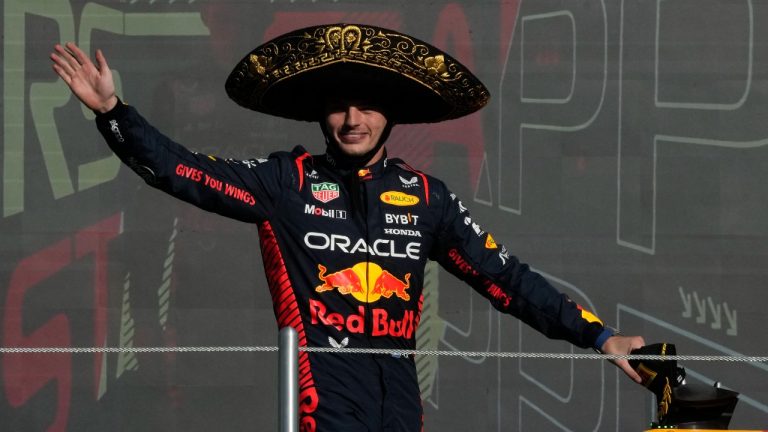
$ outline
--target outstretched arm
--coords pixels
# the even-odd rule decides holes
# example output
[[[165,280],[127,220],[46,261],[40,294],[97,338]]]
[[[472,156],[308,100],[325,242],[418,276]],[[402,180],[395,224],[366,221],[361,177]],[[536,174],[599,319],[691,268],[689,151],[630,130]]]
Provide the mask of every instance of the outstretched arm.
[[[68,42],[64,46],[56,44],[50,57],[53,62],[52,66],[54,70],[70,88],[74,95],[91,110],[101,113],[107,112],[116,106],[118,100],[115,94],[115,87],[111,71],[101,50],[96,51],[96,59],[98,66],[94,64],[88,56],[74,43]]]
[[[447,270],[466,282],[489,300],[497,310],[513,315],[550,338],[563,339],[583,348],[595,348],[606,354],[627,355],[634,349],[645,345],[641,336],[620,336],[604,325],[599,318],[576,303],[549,283],[542,275],[531,270],[528,265],[522,263],[471,219],[467,208],[439,182],[432,183],[433,198],[443,200],[434,207],[439,213],[436,217],[442,219],[440,233],[430,257],[437,260]],[[631,379],[640,383],[640,377],[625,358],[612,361]]]

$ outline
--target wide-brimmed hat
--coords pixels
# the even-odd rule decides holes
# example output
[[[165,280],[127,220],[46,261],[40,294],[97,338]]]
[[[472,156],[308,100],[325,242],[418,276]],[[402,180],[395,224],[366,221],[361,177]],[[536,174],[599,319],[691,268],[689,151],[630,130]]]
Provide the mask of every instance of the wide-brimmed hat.
[[[339,97],[377,103],[383,107],[389,119],[396,123],[429,123],[458,118],[472,113],[485,106],[490,96],[485,86],[462,64],[436,47],[415,38],[396,31],[367,25],[351,24],[331,24],[310,27],[286,33],[254,49],[238,63],[227,79],[225,86],[228,95],[241,106],[268,114],[296,120],[317,121],[321,119],[328,100]]]

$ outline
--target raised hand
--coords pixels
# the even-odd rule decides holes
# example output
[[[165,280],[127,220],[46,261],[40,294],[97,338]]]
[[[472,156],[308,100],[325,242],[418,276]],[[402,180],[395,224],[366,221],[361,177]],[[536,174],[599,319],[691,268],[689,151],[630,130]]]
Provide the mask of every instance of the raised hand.
[[[70,88],[74,95],[84,104],[92,110],[102,113],[109,111],[117,104],[118,100],[115,94],[115,86],[111,71],[101,50],[96,51],[96,59],[98,66],[94,64],[86,54],[74,43],[68,42],[63,46],[56,44],[54,48],[55,52],[51,53],[50,57],[53,62],[52,66],[54,70]]]

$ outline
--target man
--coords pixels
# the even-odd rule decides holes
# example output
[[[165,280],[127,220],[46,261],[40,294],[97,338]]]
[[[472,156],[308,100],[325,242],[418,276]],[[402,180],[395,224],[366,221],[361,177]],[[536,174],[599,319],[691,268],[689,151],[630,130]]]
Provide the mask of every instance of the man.
[[[269,159],[231,160],[191,152],[163,135],[116,96],[110,70],[102,51],[96,51],[97,66],[76,45],[57,46],[52,54],[53,68],[82,102],[97,113],[97,125],[111,149],[149,184],[197,206],[245,222],[258,223],[263,259],[278,325],[296,327],[302,346],[319,346],[412,349],[421,309],[424,269],[427,259],[434,260],[486,297],[498,310],[512,314],[546,335],[612,354],[625,354],[644,345],[643,338],[620,336],[520,262],[475,223],[459,199],[441,181],[413,169],[398,159],[388,159],[384,144],[394,124],[434,122],[458,118],[484,107],[489,92],[465,67],[435,47],[399,32],[363,25],[320,25],[287,33],[253,50],[235,68],[226,82],[227,93],[239,104],[254,110],[291,119],[319,122],[327,144],[326,154],[313,156],[300,147],[270,155]],[[302,430],[343,431],[416,431],[422,428],[422,411],[414,358],[384,355],[302,354],[300,358],[300,411]],[[624,359],[614,362],[637,383],[641,379]]]

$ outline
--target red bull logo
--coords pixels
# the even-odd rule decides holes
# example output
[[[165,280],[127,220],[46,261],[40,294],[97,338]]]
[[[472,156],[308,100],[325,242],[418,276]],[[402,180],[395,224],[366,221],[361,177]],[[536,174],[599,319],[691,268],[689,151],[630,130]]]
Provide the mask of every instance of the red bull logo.
[[[371,308],[370,312],[372,316],[369,334],[374,337],[399,337],[410,339],[414,336],[419,320],[418,312],[411,310],[404,310],[402,317],[394,317],[384,308]],[[364,334],[365,328],[366,307],[359,305],[356,312],[345,314],[330,311],[324,303],[318,300],[310,299],[309,304],[311,325],[323,325],[333,327],[338,330],[354,334]]]
[[[367,262],[360,262],[350,268],[344,269],[328,274],[325,266],[318,264],[319,273],[318,277],[323,283],[315,288],[315,291],[320,293],[335,290],[344,295],[351,295],[357,300],[364,303],[373,303],[383,297],[388,299],[394,296],[405,301],[411,300],[407,291],[410,285],[409,279],[412,274],[406,273],[403,281],[388,271],[381,268],[378,264]]]

